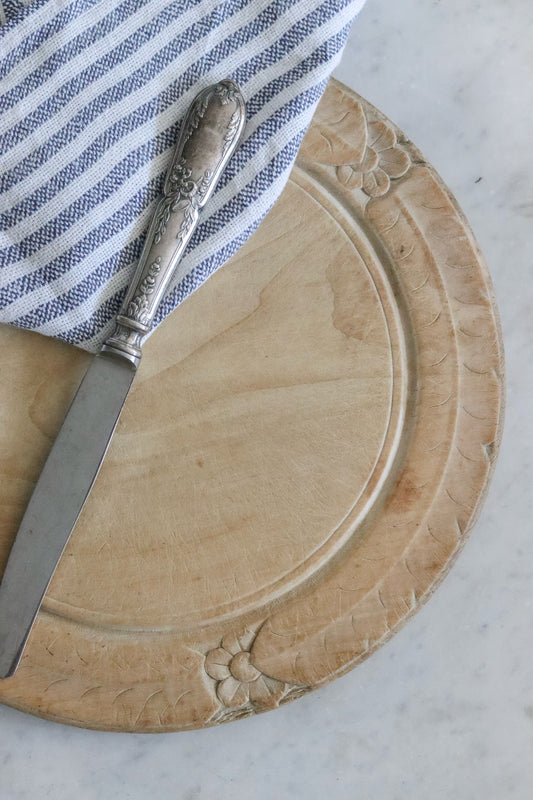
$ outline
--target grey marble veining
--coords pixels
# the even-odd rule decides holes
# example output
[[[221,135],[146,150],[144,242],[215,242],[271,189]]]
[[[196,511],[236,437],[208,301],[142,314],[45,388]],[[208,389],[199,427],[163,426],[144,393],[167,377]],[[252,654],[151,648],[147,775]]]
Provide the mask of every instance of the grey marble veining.
[[[457,564],[432,599],[392,641],[354,671],[325,688],[275,712],[217,729],[159,736],[110,734],[76,729],[40,720],[0,705],[0,796],[7,800],[53,798],[144,800],[153,796],[194,800],[212,798],[271,798],[412,800],[418,798],[471,800],[529,800],[533,795],[533,675],[531,652],[533,633],[532,483],[533,307],[533,182],[531,132],[533,100],[533,4],[528,0],[446,0],[401,0],[369,0],[352,33],[336,76],[380,108],[410,136],[443,177],[468,217],[489,265],[501,314],[507,361],[507,408],[504,440],[493,483],[480,519]]]

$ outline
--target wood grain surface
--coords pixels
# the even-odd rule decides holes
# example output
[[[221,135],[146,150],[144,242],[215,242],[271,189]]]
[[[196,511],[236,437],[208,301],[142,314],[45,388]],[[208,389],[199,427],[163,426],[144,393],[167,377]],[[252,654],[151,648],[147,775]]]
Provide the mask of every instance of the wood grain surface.
[[[99,477],[54,576],[16,675],[0,683],[0,700],[23,710],[76,725],[126,731],[168,731],[210,725],[273,708],[321,685],[354,666],[388,638],[432,592],[454,560],[479,511],[499,446],[503,399],[503,364],[500,334],[489,277],[469,227],[441,180],[415,147],[371,105],[333,80],[322,99],[282,198],[240,252],[163,323],[146,344],[144,358]],[[0,330],[0,569],[4,563],[35,482],[90,356],[42,336],[2,326]]]

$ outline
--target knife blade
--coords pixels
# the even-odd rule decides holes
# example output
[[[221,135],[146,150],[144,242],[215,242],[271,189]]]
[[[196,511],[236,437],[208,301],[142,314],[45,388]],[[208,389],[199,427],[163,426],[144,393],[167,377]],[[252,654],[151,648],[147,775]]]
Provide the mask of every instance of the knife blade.
[[[96,478],[140,362],[142,342],[152,327],[156,313],[199,219],[199,212],[212,194],[223,171],[238,145],[245,125],[245,103],[239,87],[229,79],[205,88],[197,95],[183,120],[178,141],[165,182],[163,194],[153,215],[139,263],[116,320],[115,330],[95,357],[80,385],[34,489],[11,550],[0,586],[0,679],[12,676],[16,669],[52,576]]]

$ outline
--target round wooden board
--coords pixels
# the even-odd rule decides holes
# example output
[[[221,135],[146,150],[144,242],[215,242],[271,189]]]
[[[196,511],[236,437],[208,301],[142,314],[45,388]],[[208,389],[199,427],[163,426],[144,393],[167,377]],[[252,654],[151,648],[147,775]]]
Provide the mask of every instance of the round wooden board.
[[[145,348],[145,356],[99,477],[54,576],[16,675],[0,683],[0,699],[9,704],[42,716],[82,726],[123,731],[168,731],[210,725],[276,707],[346,672],[389,638],[431,593],[451,565],[479,511],[499,446],[503,397],[501,340],[489,277],[469,227],[444,185],[416,148],[375,108],[333,80],[320,104],[287,187],[278,203],[242,250],[162,324]],[[56,341],[3,326],[0,351],[1,569],[49,448],[90,357]]]

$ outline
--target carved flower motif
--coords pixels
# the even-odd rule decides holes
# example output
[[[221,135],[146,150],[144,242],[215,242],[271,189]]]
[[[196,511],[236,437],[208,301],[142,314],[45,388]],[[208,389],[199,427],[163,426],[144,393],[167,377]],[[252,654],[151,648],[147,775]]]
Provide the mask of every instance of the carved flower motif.
[[[270,708],[277,705],[285,690],[285,683],[265,675],[252,664],[250,650],[255,636],[255,632],[247,632],[238,637],[232,634],[223,638],[221,646],[210,651],[206,654],[205,667],[207,674],[217,682],[216,690],[217,696],[221,703],[229,708],[238,708],[250,703],[263,708]]]
[[[386,194],[390,187],[391,178],[398,178],[403,176],[407,171],[410,165],[410,160],[408,154],[398,146],[395,132],[381,121],[376,121],[368,123],[368,139],[363,158],[359,163],[342,164],[337,166],[336,173],[339,180],[349,188],[362,188],[370,197],[377,197]]]
[[[381,121],[368,121],[361,105],[335,87],[320,102],[313,121],[304,141],[305,150],[312,162],[334,168],[339,182],[351,189],[361,189],[372,198],[386,194],[390,187],[391,179],[403,177],[410,165],[409,154],[399,146],[394,130]]]

